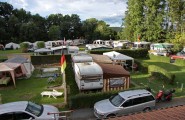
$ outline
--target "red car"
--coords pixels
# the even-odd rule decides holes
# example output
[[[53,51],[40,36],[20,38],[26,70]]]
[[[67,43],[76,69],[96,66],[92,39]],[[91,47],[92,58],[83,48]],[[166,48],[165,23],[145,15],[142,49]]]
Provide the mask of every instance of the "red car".
[[[171,55],[170,58],[171,60],[180,59],[184,59],[185,61],[185,52],[183,51],[180,52],[175,55]]]

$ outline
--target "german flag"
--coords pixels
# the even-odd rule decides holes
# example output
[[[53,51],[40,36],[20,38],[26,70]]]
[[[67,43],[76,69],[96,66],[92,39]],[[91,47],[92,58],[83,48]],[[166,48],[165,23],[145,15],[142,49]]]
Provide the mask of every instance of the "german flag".
[[[61,72],[62,74],[65,70],[66,66],[66,61],[64,53],[61,58]]]

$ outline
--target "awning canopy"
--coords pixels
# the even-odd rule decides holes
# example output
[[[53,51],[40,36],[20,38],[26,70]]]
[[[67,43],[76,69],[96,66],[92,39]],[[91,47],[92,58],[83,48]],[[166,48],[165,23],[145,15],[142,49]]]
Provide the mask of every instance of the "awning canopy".
[[[114,60],[114,64],[116,61],[124,61],[125,62],[124,65],[126,65],[128,67],[127,63],[126,62],[126,61],[131,60],[132,61],[132,65],[130,66],[132,69],[133,71],[134,60],[135,59],[131,57],[120,53],[115,51],[110,51],[112,52],[107,52],[103,53],[103,55],[107,55],[113,62]]]
[[[106,55],[113,60],[126,60],[124,61],[129,60],[134,60],[134,58],[128,56],[115,51],[110,51],[112,52],[106,52],[102,54],[105,55]]]
[[[105,79],[109,78],[122,77],[126,77],[130,76],[130,73],[127,71],[120,65],[106,64],[98,63],[101,67],[103,71],[103,76]]]

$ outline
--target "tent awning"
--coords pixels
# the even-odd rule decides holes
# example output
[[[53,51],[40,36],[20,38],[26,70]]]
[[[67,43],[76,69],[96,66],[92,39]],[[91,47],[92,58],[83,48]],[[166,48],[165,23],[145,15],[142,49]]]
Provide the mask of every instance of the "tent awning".
[[[133,58],[126,55],[124,55],[120,53],[115,51],[110,51],[112,52],[106,52],[102,54],[105,55],[106,55],[113,60],[126,60],[124,61],[129,60],[135,60]]]
[[[120,65],[106,64],[98,63],[101,67],[103,71],[103,77],[106,79],[107,78],[122,77],[126,77],[130,76],[130,73],[127,71]]]

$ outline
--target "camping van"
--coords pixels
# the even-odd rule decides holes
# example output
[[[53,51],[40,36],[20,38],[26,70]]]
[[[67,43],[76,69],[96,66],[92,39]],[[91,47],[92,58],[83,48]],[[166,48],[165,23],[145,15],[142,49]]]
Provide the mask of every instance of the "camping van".
[[[169,49],[173,48],[174,45],[170,43],[155,43],[150,45],[150,50],[155,50],[159,51],[164,50],[171,50]]]
[[[103,73],[102,69],[97,63],[93,62],[84,62],[82,63],[74,63],[74,70],[75,76],[75,80],[80,91],[84,90],[101,89],[103,88]]]

